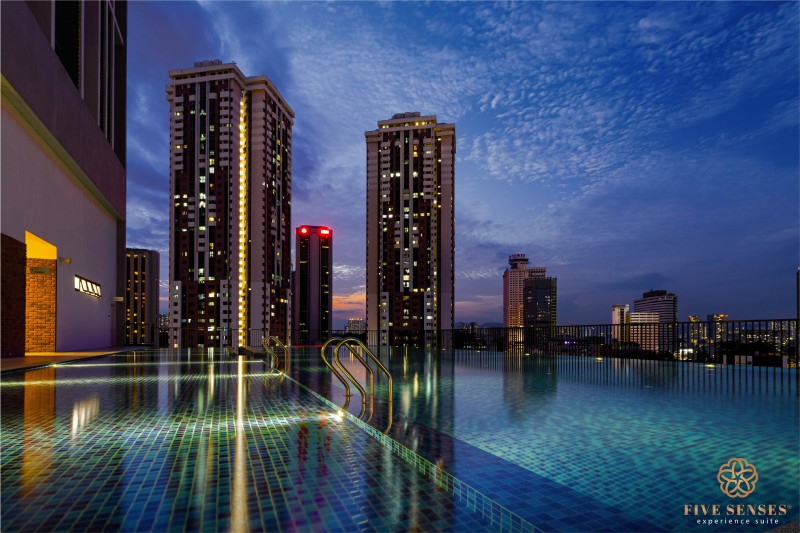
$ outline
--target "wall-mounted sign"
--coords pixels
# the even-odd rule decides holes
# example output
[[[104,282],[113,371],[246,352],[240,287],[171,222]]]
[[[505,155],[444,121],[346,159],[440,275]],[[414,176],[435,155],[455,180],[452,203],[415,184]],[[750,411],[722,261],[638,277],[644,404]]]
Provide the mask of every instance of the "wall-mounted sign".
[[[30,267],[30,273],[33,274],[50,274],[50,268],[46,267]]]
[[[75,290],[79,292],[96,298],[100,298],[102,296],[101,291],[101,285],[76,275],[74,278],[74,284]]]

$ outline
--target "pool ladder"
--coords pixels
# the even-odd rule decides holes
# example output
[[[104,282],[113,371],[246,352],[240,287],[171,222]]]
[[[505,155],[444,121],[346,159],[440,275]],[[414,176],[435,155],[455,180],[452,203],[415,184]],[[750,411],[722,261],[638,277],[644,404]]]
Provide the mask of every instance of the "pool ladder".
[[[278,366],[280,359],[278,355],[276,354],[275,349],[281,349],[284,355],[283,362],[283,373],[288,375],[290,372],[290,361],[291,357],[289,348],[276,336],[269,336],[262,339],[262,346],[267,354],[270,356],[270,370],[275,370]]]
[[[320,357],[326,365],[345,387],[346,400],[342,408],[345,412],[350,404],[351,390],[349,380],[362,396],[362,406],[359,418],[363,417],[367,409],[367,403],[369,403],[369,415],[366,421],[370,421],[374,412],[374,372],[363,355],[364,354],[376,364],[378,368],[384,372],[388,379],[388,424],[383,433],[388,433],[392,425],[393,413],[393,379],[390,372],[363,342],[355,338],[346,338],[332,337],[323,344],[320,350]],[[351,355],[363,365],[367,373],[369,389],[369,395],[357,380],[340,361],[340,352],[343,347],[348,349]],[[333,366],[326,356],[326,348],[335,343],[333,350]]]

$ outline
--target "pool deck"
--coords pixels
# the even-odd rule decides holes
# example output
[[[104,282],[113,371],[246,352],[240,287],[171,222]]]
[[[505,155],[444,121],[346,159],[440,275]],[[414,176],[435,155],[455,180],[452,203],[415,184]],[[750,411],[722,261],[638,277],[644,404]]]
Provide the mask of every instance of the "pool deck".
[[[0,359],[0,373],[4,374],[6,373],[39,368],[61,363],[77,361],[78,360],[99,357],[111,354],[127,352],[143,348],[138,346],[123,346],[79,351],[57,352],[28,352],[25,356]]]

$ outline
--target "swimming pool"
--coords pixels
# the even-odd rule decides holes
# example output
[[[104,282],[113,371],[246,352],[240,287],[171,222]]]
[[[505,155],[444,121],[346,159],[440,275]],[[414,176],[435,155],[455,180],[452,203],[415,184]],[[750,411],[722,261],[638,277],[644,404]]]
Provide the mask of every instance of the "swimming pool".
[[[2,441],[2,530],[155,530],[260,529],[270,531],[480,531],[527,528],[530,523],[546,531],[765,531],[798,519],[798,404],[796,371],[724,368],[646,361],[600,360],[585,357],[511,356],[491,352],[383,350],[381,357],[394,376],[393,414],[389,436],[419,456],[402,458],[390,444],[376,440],[351,420],[340,420],[311,390],[341,405],[343,392],[319,359],[317,350],[294,349],[291,379],[275,375],[261,360],[194,351],[149,350],[2,376]],[[744,458],[758,470],[755,491],[745,499],[725,496],[717,479],[721,466],[732,458]],[[424,474],[420,457],[473,488],[483,500],[458,498]],[[379,379],[371,423],[378,435],[389,423],[385,379]],[[523,518],[510,529],[473,511],[489,503]],[[751,525],[697,524],[709,520],[751,519]],[[727,516],[729,504],[744,504],[742,516]],[[349,412],[359,414],[361,399],[354,395]],[[357,375],[364,373],[354,362],[343,359]]]
[[[394,376],[394,417],[390,435],[432,461],[442,459],[451,473],[543,529],[557,531],[768,530],[798,519],[800,457],[797,370],[768,369],[571,356],[530,356],[468,351],[430,352],[384,349],[382,359]],[[725,496],[717,479],[721,466],[733,458],[744,458],[758,470],[756,490],[746,498]],[[310,370],[298,379],[341,398],[336,382],[326,383],[313,352],[301,354],[301,367],[318,369],[318,376]],[[372,422],[377,428],[387,425],[379,408]],[[360,366],[345,356],[341,360],[357,374]],[[350,411],[359,411],[357,396]]]
[[[487,521],[472,502],[456,498],[384,446],[291,379],[272,373],[263,361],[204,352],[163,350],[135,352],[2,376],[2,398],[0,473],[2,477],[0,516],[3,531],[170,531],[174,530],[361,531],[501,530],[500,525]]]

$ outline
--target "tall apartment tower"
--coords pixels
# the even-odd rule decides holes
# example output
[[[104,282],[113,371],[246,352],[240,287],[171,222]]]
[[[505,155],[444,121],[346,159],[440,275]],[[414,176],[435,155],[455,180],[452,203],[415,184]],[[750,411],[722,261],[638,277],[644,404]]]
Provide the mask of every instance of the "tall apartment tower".
[[[323,226],[302,226],[296,229],[296,260],[297,264],[292,290],[293,301],[292,306],[293,319],[292,324],[293,331],[292,342],[300,345],[324,343],[330,336],[332,303],[332,256],[333,236],[331,228]]]
[[[503,327],[524,327],[524,292],[525,280],[532,278],[542,279],[546,277],[546,267],[528,267],[528,260],[525,254],[514,254],[509,256],[509,266],[503,274]]]
[[[220,346],[224,344],[259,344],[262,336],[276,336],[288,343],[290,295],[292,132],[294,113],[267,76],[245,77],[235,64],[214,60],[195,63],[192,68],[169,71],[171,81],[167,88],[167,99],[170,105],[170,192],[171,196],[169,288],[170,346]]]
[[[419,112],[394,114],[391,119],[379,121],[377,130],[366,132],[367,220],[366,268],[367,272],[367,330],[379,333],[375,340],[381,344],[411,344],[419,346],[434,345],[439,330],[453,329],[454,317],[454,168],[456,148],[455,124],[438,123],[436,116],[421,116]]]
[[[126,345],[150,344],[154,342],[159,325],[159,281],[160,255],[157,251],[127,248],[126,253],[126,284],[125,299],[126,321]]]
[[[125,286],[126,150],[126,80],[127,2],[70,2],[45,0],[33,2],[3,2],[0,33],[2,81],[0,132],[0,226],[2,230],[0,331],[2,356],[20,356],[29,351],[70,351],[122,345],[125,339],[123,298]]]

